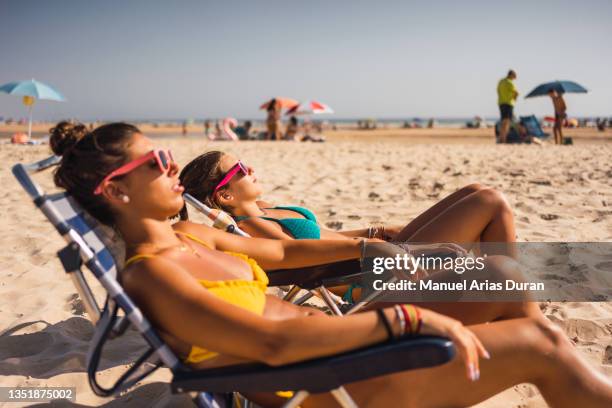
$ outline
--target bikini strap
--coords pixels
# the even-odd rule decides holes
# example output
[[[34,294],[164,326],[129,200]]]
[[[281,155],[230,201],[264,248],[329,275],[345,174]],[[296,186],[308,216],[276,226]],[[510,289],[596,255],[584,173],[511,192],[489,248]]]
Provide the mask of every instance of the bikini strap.
[[[184,236],[189,239],[209,249],[212,249],[207,243],[195,236],[189,233],[184,232],[180,231],[175,231],[176,234]]]
[[[156,257],[156,255],[152,254],[138,254],[133,256],[126,260],[124,267],[126,267],[132,264],[144,259],[148,259]]]
[[[141,260],[146,259],[150,259],[158,256],[154,254],[138,254],[133,256],[126,260],[124,268]],[[209,249],[213,249],[209,245],[200,239],[193,235],[185,232],[179,231],[175,231],[176,234],[184,236],[201,245]]]

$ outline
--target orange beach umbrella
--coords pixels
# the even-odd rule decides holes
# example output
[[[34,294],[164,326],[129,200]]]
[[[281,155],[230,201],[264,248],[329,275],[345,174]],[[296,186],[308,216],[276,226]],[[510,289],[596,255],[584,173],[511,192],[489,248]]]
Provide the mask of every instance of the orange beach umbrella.
[[[300,103],[296,100],[291,98],[281,97],[276,97],[267,101],[261,105],[259,109],[266,110],[268,109],[270,105],[274,100],[278,103],[279,103],[281,108],[284,109],[288,109]]]

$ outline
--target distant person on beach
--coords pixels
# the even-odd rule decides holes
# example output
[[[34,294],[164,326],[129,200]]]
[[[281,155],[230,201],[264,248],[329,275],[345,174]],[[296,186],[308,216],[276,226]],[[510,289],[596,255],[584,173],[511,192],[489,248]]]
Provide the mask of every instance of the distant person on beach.
[[[296,116],[291,116],[289,120],[289,122],[286,128],[286,130],[284,138],[286,140],[294,141],[298,132],[299,128],[298,120]]]
[[[235,128],[234,131],[240,140],[249,140],[251,137],[250,132],[252,127],[252,123],[250,120],[246,120],[243,125]]]
[[[282,135],[281,128],[281,103],[274,98],[270,102],[267,108],[267,131],[266,140],[280,140]]]
[[[497,87],[498,102],[501,118],[501,127],[498,142],[501,143],[506,143],[509,130],[513,115],[513,108],[516,100],[519,94],[516,89],[514,82],[517,76],[515,70],[510,70],[505,78],[500,80]]]
[[[204,135],[208,138],[210,135],[210,126],[211,128],[210,120],[206,119],[204,122]]]
[[[555,120],[553,130],[555,140],[555,144],[563,144],[562,126],[564,122],[567,117],[566,111],[567,109],[566,104],[561,94],[556,91],[551,89],[548,93],[552,100],[555,112]]]
[[[215,138],[220,138],[222,134],[222,132],[219,120],[216,120],[215,123],[215,132],[214,134]]]
[[[186,136],[188,132],[187,127],[187,123],[185,120],[182,124],[182,135],[185,136]]]

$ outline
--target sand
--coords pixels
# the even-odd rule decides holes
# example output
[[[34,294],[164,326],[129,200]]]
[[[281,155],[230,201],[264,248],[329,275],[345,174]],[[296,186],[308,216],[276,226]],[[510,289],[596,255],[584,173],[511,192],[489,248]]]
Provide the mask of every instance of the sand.
[[[170,147],[181,165],[204,150],[219,149],[233,153],[254,167],[267,193],[265,199],[274,203],[304,205],[316,212],[322,224],[335,228],[351,229],[365,226],[373,222],[406,223],[445,195],[466,184],[477,182],[498,188],[505,193],[513,208],[520,241],[612,241],[612,147],[609,131],[602,135],[591,129],[574,131],[576,145],[571,147],[540,146],[496,146],[492,144],[490,130],[462,130],[428,129],[403,131],[388,129],[374,132],[343,130],[328,133],[328,143],[208,143],[198,137],[160,139],[159,144]],[[92,330],[71,282],[65,274],[55,254],[62,247],[62,241],[31,203],[9,171],[13,163],[34,161],[48,156],[48,146],[18,146],[2,144],[0,148],[1,167],[0,180],[5,192],[0,197],[0,317],[0,386],[76,386],[77,404],[88,406],[107,404],[113,400],[97,398],[89,388],[85,372],[85,358]],[[581,353],[595,366],[612,376],[612,302],[606,303],[553,303],[542,306],[549,317],[563,328]],[[128,391],[112,402],[118,405],[159,406],[189,406],[187,397],[170,395],[167,385],[169,370],[162,369],[144,381],[142,386]],[[115,377],[137,353],[142,342],[131,332],[124,339],[110,342],[103,363],[102,381]],[[477,406],[481,408],[546,406],[536,390],[521,384]],[[49,172],[35,176],[45,189],[53,189]]]

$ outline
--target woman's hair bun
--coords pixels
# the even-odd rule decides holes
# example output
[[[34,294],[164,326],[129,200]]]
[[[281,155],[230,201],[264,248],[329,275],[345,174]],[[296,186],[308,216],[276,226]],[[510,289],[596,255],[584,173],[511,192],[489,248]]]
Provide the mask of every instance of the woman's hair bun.
[[[49,139],[50,146],[54,154],[61,156],[71,149],[78,142],[89,133],[89,132],[86,126],[80,123],[76,122],[62,121],[54,127],[50,129],[50,141]]]

